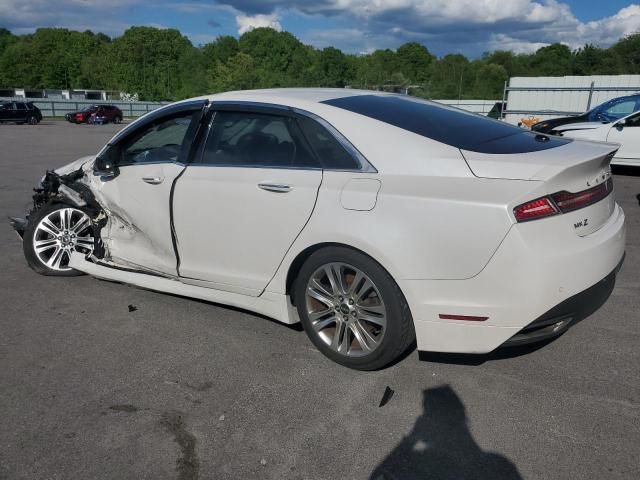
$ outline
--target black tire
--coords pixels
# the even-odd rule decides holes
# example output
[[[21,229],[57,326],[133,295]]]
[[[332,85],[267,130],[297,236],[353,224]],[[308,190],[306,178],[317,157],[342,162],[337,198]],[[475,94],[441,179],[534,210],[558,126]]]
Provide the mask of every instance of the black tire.
[[[44,217],[55,211],[65,208],[73,208],[79,210],[78,208],[64,203],[50,203],[42,207],[30,215],[28,223],[23,236],[23,250],[25,258],[30,268],[41,275],[52,276],[68,277],[84,275],[84,273],[72,269],[66,270],[58,270],[50,268],[40,260],[34,249],[33,241],[36,234],[36,227]]]
[[[363,370],[378,370],[395,361],[408,351],[415,341],[415,331],[409,307],[399,287],[387,271],[373,259],[362,253],[346,247],[327,247],[313,253],[305,262],[301,268],[294,284],[294,299],[301,322],[311,342],[326,356],[337,363],[352,369]],[[319,335],[313,328],[307,312],[306,289],[311,277],[321,266],[337,262],[350,265],[358,269],[371,279],[377,288],[383,300],[386,312],[387,322],[384,335],[380,343],[371,353],[356,357],[345,355],[333,350]]]
[[[116,124],[120,124],[122,120],[122,118],[118,116],[115,116],[113,119],[113,123]]]
[[[37,118],[38,117],[31,115],[33,116],[29,116],[26,120],[26,123],[30,125],[37,125],[39,122]]]

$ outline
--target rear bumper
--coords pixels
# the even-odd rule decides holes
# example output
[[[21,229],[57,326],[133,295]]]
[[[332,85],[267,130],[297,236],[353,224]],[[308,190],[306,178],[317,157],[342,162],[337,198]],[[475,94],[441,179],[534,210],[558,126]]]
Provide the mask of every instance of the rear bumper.
[[[591,234],[580,237],[574,231],[573,224],[560,216],[556,219],[514,225],[486,267],[475,277],[462,280],[406,280],[399,282],[411,309],[414,320],[418,349],[424,351],[459,353],[487,353],[508,342],[543,340],[543,336],[562,333],[571,322],[560,323],[555,333],[549,326],[561,322],[561,313],[570,314],[573,323],[580,312],[570,312],[575,305],[571,299],[576,296],[576,304],[594,292],[601,294],[612,287],[616,269],[624,255],[626,231],[624,213],[616,204],[613,213],[603,226]],[[440,314],[487,317],[486,321],[442,320]],[[542,323],[557,318],[552,324]],[[533,330],[539,330],[536,338]]]
[[[616,269],[596,284],[560,303],[532,322],[515,335],[501,345],[507,347],[518,346],[542,341],[559,336],[563,333],[572,325],[587,317],[599,309],[607,300],[611,294],[615,285],[616,276],[624,261],[624,255]]]

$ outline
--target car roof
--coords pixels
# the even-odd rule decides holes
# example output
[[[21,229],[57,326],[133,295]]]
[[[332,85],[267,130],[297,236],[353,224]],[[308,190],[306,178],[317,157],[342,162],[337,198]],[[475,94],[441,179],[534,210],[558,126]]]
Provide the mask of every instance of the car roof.
[[[233,91],[216,94],[200,97],[212,101],[232,101],[245,102],[268,103],[298,108],[331,100],[347,97],[363,95],[392,96],[397,95],[392,93],[343,88],[276,88],[274,89],[264,89]]]

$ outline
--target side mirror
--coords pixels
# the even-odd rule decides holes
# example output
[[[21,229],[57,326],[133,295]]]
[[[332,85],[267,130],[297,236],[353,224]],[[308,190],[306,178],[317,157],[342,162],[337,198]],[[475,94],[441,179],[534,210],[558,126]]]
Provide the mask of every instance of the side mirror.
[[[111,179],[117,177],[119,174],[119,169],[117,165],[117,147],[108,147],[103,154],[97,157],[94,162],[93,169],[93,175],[99,176],[103,179]]]
[[[627,123],[626,119],[623,119],[616,123],[616,129],[621,130],[625,127]]]

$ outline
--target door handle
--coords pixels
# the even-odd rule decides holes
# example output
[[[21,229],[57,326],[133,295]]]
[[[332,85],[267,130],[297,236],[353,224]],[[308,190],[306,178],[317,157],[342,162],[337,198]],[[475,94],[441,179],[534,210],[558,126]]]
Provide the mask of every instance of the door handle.
[[[163,178],[159,177],[142,177],[142,180],[147,183],[153,185],[157,185],[163,182]]]
[[[264,190],[267,191],[279,193],[287,193],[293,189],[290,185],[280,184],[265,183],[261,183],[257,185],[259,188]]]

